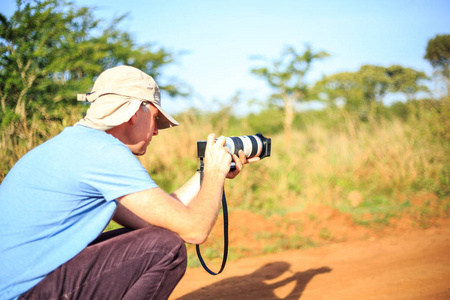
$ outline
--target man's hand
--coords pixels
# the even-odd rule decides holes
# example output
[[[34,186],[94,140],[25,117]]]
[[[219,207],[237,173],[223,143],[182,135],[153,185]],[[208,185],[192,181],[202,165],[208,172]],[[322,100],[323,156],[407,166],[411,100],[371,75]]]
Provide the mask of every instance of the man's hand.
[[[236,177],[241,171],[244,164],[255,162],[261,159],[258,157],[253,157],[249,159],[247,158],[242,150],[238,151],[238,155],[230,155],[229,150],[225,147],[226,139],[224,136],[219,137],[215,142],[215,134],[209,134],[205,151],[205,170],[219,170],[221,174],[225,174],[227,178],[232,179]],[[236,169],[230,172],[230,169],[231,161],[234,161]]]
[[[261,157],[253,157],[249,159],[244,154],[243,150],[239,150],[238,155],[239,153],[239,158],[235,153],[232,157],[235,164],[236,169],[232,171],[229,171],[226,178],[233,179],[239,174],[242,169],[244,164],[246,164],[259,161]]]
[[[205,174],[208,173],[213,173],[217,172],[225,178],[229,171],[232,158],[227,149],[224,147],[226,140],[225,136],[220,136],[215,142],[215,134],[213,133],[208,135],[206,149],[205,147],[204,170]]]

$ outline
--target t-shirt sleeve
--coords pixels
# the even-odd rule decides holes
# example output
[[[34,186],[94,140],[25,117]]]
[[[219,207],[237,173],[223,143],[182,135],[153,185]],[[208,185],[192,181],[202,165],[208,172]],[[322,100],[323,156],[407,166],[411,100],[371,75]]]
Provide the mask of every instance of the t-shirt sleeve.
[[[147,171],[140,162],[125,145],[114,145],[100,152],[101,154],[91,158],[92,160],[88,166],[89,170],[84,174],[87,174],[86,183],[88,187],[97,191],[108,201],[114,200],[122,196],[141,191],[157,187],[156,183],[152,180]]]

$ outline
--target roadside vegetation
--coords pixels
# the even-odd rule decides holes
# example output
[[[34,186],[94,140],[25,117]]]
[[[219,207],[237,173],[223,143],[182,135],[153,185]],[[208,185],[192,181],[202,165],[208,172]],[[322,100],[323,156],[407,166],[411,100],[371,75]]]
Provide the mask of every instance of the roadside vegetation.
[[[258,99],[262,103],[260,113],[238,117],[234,114],[233,105],[247,99],[233,98],[230,105],[215,112],[192,109],[176,116],[182,126],[161,132],[152,142],[146,155],[139,158],[157,183],[169,193],[185,182],[198,168],[196,141],[205,139],[210,132],[227,136],[249,135],[259,132],[272,139],[272,156],[246,167],[238,179],[226,183],[226,191],[232,223],[230,230],[230,259],[246,256],[316,246],[326,243],[342,241],[357,233],[360,238],[369,238],[374,231],[398,228],[405,218],[411,228],[427,228],[433,226],[437,219],[450,217],[450,108],[449,83],[450,35],[442,35],[429,40],[425,58],[436,71],[429,77],[422,72],[401,66],[362,66],[356,73],[346,72],[332,75],[313,83],[304,80],[315,61],[330,57],[324,50],[316,52],[309,46],[302,53],[289,46],[276,60],[263,60],[260,67],[251,70],[254,75],[266,81],[274,93],[267,99]],[[0,183],[17,160],[30,150],[79,120],[88,107],[75,101],[76,93],[89,91],[95,76],[104,69],[121,64],[133,65],[149,73],[158,81],[163,77],[163,67],[176,58],[162,48],[156,49],[151,45],[137,45],[129,34],[116,28],[124,16],[105,25],[103,21],[95,19],[88,9],[64,6],[61,0],[20,2],[17,11],[10,19],[0,15],[1,28],[0,37]],[[214,259],[221,254],[221,216],[219,222],[202,250],[206,259]],[[170,96],[187,96],[187,89],[180,81],[162,87],[165,106],[170,106]],[[310,101],[320,101],[320,110],[300,110],[299,105]],[[383,103],[387,95],[398,95],[405,99],[388,106]],[[432,93],[427,87],[432,80],[440,88]],[[190,256],[195,256],[194,247],[189,247]],[[190,261],[191,266],[197,266],[197,258]],[[112,222],[107,230],[118,226]],[[335,224],[347,226],[340,229]]]
[[[335,226],[347,226],[346,230],[352,230],[351,224],[368,229],[362,232],[360,238],[368,238],[371,231],[387,230],[404,218],[408,219],[408,226],[412,228],[427,228],[433,225],[436,219],[450,217],[450,142],[447,127],[442,126],[450,117],[449,105],[438,101],[423,100],[409,103],[395,106],[385,110],[383,117],[364,122],[342,110],[315,111],[304,113],[297,120],[289,149],[285,147],[283,131],[269,130],[263,133],[272,139],[272,156],[254,164],[246,166],[239,179],[226,182],[226,192],[231,221],[230,240],[233,235],[242,236],[236,243],[230,242],[231,258],[321,245],[325,243],[345,240],[348,232],[336,230]],[[210,132],[227,135],[254,134],[259,128],[248,125],[256,121],[251,118],[265,120],[258,115],[220,124],[214,122],[214,116],[208,115],[201,117],[192,112],[177,116],[183,126],[162,133],[153,140],[149,153],[141,159],[157,183],[170,192],[180,185],[198,166],[196,155],[196,140],[203,139]],[[206,257],[210,259],[221,255],[223,233],[220,215],[213,237],[203,246]],[[233,219],[232,215],[241,216],[243,211],[262,216],[253,222]],[[327,225],[327,222],[341,214],[345,219]],[[276,118],[279,111],[263,112]],[[240,228],[233,227],[232,221],[241,224]],[[198,264],[198,259],[190,259],[194,266]],[[191,247],[191,255],[195,258],[195,249]],[[243,219],[256,217],[244,214]],[[178,146],[173,148],[174,140]]]

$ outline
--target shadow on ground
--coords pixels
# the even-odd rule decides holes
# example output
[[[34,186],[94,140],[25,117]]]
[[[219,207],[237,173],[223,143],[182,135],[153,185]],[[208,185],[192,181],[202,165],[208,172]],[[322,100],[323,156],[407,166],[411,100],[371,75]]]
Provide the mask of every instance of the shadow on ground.
[[[183,300],[224,299],[279,299],[296,300],[300,298],[307,285],[314,276],[324,273],[332,272],[329,267],[323,267],[315,269],[311,269],[301,272],[292,272],[290,263],[282,262],[273,262],[262,267],[254,272],[247,275],[239,276],[228,278],[197,290],[176,299]],[[282,296],[276,295],[275,290],[284,288],[283,287],[289,288],[288,294]]]

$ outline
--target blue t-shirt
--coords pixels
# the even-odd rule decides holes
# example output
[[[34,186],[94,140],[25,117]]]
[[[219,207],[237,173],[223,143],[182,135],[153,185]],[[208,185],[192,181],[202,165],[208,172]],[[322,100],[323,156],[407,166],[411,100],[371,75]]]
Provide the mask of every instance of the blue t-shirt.
[[[32,150],[17,162],[0,185],[0,299],[14,299],[37,284],[49,273],[78,254],[102,232],[112,217],[117,205],[115,199],[128,194],[157,187],[140,162],[122,142],[105,132],[78,125],[64,129],[62,133]]]

